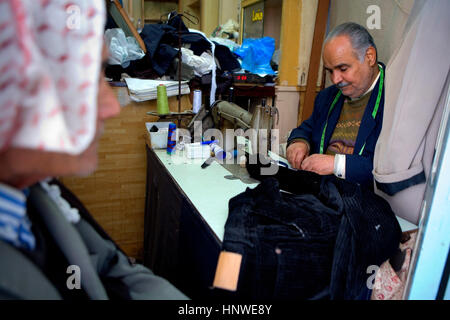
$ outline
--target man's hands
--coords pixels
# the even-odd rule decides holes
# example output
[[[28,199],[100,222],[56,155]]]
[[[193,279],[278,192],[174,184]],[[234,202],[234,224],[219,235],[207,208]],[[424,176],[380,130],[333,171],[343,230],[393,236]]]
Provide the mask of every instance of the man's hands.
[[[304,141],[298,141],[291,144],[287,149],[287,159],[293,168],[314,172],[320,175],[326,175],[333,174],[334,168],[334,155],[314,154],[309,157],[309,147]]]
[[[316,173],[320,175],[326,175],[333,174],[334,168],[334,155],[314,154],[305,158],[301,165],[301,170],[311,171]]]
[[[298,141],[293,143],[287,148],[286,153],[288,162],[290,163],[293,168],[297,169],[301,169],[301,165],[305,157],[309,156],[309,147],[306,142],[300,141]]]

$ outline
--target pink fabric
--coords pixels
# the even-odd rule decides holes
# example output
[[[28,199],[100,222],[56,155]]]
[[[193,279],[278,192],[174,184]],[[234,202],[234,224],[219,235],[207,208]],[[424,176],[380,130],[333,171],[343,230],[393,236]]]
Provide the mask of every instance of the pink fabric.
[[[0,0],[0,152],[11,146],[74,154],[78,154],[88,147],[94,136],[96,128],[98,80],[101,57],[105,15],[104,1],[80,0]]]
[[[395,272],[389,261],[385,261],[377,272],[375,279],[374,287],[372,293],[371,300],[402,300],[410,266],[412,252],[415,246],[417,231],[410,234],[410,239],[404,243],[401,243],[399,247],[401,251],[405,251],[405,258],[401,268],[398,272]]]

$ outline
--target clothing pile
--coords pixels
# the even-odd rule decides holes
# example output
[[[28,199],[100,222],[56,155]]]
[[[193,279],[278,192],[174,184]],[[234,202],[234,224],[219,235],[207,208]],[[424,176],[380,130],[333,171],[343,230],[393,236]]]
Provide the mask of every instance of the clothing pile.
[[[194,76],[201,77],[206,74],[210,74],[217,69],[221,73],[228,71],[229,72],[241,69],[240,63],[236,57],[227,46],[218,43],[210,40],[202,33],[196,30],[187,28],[179,15],[172,13],[170,19],[165,23],[146,24],[140,34],[147,50],[146,54],[142,59],[131,61],[129,66],[125,69],[120,66],[108,66],[105,75],[115,81],[119,81],[122,73],[126,73],[132,77],[139,78],[154,79],[166,76],[173,80],[178,80],[178,54],[179,38],[180,36],[182,51],[182,71],[181,76],[182,80],[191,80]]]
[[[370,266],[379,266],[396,253],[401,237],[401,230],[395,215],[387,202],[372,191],[356,183],[351,183],[333,176],[320,176],[310,172],[296,171],[281,167],[275,175],[267,176],[260,175],[261,164],[256,162],[253,166],[247,163],[247,168],[251,176],[262,182],[253,189],[249,188],[229,201],[229,216],[226,222],[222,250],[242,254],[242,261],[237,289],[232,296],[239,299],[245,298],[255,300],[273,299],[278,300],[323,299],[369,299],[371,292],[367,283],[371,274],[367,271]]]

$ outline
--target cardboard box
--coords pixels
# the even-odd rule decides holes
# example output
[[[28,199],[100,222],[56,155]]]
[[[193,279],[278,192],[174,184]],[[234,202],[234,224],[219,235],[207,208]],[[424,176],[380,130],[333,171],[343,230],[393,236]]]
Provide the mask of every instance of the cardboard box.
[[[147,122],[145,123],[147,132],[151,147],[154,149],[166,149],[167,147],[168,133],[169,124],[173,122]],[[158,131],[154,132],[149,132],[154,125],[158,128]],[[176,139],[177,141],[177,136]]]

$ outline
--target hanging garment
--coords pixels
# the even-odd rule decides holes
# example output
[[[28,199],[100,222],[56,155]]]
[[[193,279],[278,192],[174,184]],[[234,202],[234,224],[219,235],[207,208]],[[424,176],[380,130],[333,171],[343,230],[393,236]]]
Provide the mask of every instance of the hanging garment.
[[[403,41],[387,65],[386,72],[389,83],[385,90],[385,106],[382,130],[375,149],[373,174],[376,182],[375,186],[377,194],[388,200],[394,212],[399,216],[413,223],[418,223],[420,210],[434,153],[437,134],[449,86],[450,52],[450,43],[448,39],[448,30],[450,30],[450,21],[447,16],[450,11],[450,2],[446,0],[417,2],[418,6],[423,5],[417,17],[412,21],[408,21],[411,25]]]
[[[223,71],[230,71],[228,72],[238,71],[242,68],[238,60],[228,47],[220,44],[215,41],[213,41],[215,45],[215,56],[217,59],[219,63],[220,69]]]
[[[141,32],[141,36],[147,49],[147,53],[145,59],[149,61],[152,68],[159,76],[163,76],[171,65],[172,61],[178,54],[178,50],[173,47],[177,47],[178,40],[175,28],[165,24],[146,24]]]

